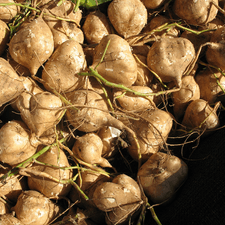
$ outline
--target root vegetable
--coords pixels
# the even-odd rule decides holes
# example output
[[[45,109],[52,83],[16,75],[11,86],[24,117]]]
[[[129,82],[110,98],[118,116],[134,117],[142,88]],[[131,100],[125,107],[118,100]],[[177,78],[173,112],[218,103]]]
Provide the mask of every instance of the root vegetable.
[[[197,84],[193,75],[187,75],[182,77],[182,83],[181,88],[179,91],[172,93],[173,102],[174,104],[173,111],[176,118],[178,120],[183,117],[184,114],[187,107],[190,103],[192,101],[200,98],[200,89],[198,84]]]
[[[68,109],[66,113],[67,120],[76,128],[81,131],[86,132],[93,132],[99,130],[101,127],[109,125],[112,126],[115,124],[116,129],[117,128],[119,127],[123,129],[124,125],[122,124],[116,119],[109,114],[107,105],[103,98],[98,94],[92,90],[78,90],[67,94],[67,98],[76,108],[77,106],[79,110],[72,108]]]
[[[86,18],[83,26],[82,29],[84,33],[86,39],[89,44],[96,44],[100,42],[103,37],[112,33],[112,28],[105,14],[97,10],[98,11],[91,12],[88,14]]]
[[[36,191],[30,190],[21,193],[14,208],[16,215],[16,216],[23,224],[36,225],[46,225],[59,214],[63,210],[46,197],[40,193]]]
[[[72,176],[72,171],[69,169],[63,169],[63,167],[68,167],[70,166],[67,158],[65,154],[62,150],[55,146],[56,147],[51,147],[50,150],[46,152],[37,158],[38,161],[55,166],[57,167],[54,167],[48,166],[35,164],[32,166],[31,171],[26,172],[28,177],[28,185],[31,190],[36,190],[40,192],[47,197],[53,199],[57,199],[61,197],[66,196],[69,192],[71,188],[71,184],[67,183],[69,182],[60,183],[61,180],[67,180],[71,178]],[[44,177],[42,176],[42,172],[58,180],[58,182],[49,178]],[[60,168],[56,168],[58,167],[62,167]]]
[[[198,0],[194,1],[186,0],[175,0],[174,3],[173,8],[176,15],[182,19],[186,20],[187,23],[198,26],[198,25],[202,25],[206,24],[211,21],[216,17],[218,10],[212,3],[212,2],[217,5],[219,4],[217,0]]]
[[[9,43],[9,52],[11,56],[17,63],[21,64],[29,69],[32,75],[36,74],[39,68],[52,54],[54,49],[54,45],[53,36],[51,31],[47,24],[43,20],[41,15],[38,18],[27,24],[18,31],[12,38]]]
[[[8,204],[4,201],[1,199],[0,200],[0,216],[2,215],[4,215],[8,213],[10,213],[10,209]],[[1,221],[1,217],[0,217],[0,221]]]
[[[188,106],[185,112],[184,117],[182,123],[185,126],[189,129],[198,129],[205,130],[203,129],[210,130],[218,127],[220,122],[216,112],[221,102],[217,102],[213,109],[208,103],[208,102],[202,99],[198,99],[193,101],[188,105]]]
[[[18,96],[24,91],[23,78],[19,77],[18,75],[8,62],[5,59],[1,58],[0,59],[0,82],[1,86],[0,99],[0,106],[10,101]]]
[[[0,20],[2,20],[6,23],[8,23],[20,12],[20,8],[18,6],[14,5],[15,1],[11,0],[0,0],[0,3],[10,4],[5,6],[0,6]]]
[[[75,13],[74,9],[75,5],[72,1],[68,0],[63,1],[61,4],[58,4],[58,2],[52,1],[45,1],[41,0],[42,4],[44,4],[40,7],[44,8],[45,12],[49,12],[44,15],[43,14],[43,18],[49,26],[51,28],[53,28],[59,20],[58,18],[60,18],[70,20],[78,25],[80,24],[80,21],[82,17],[82,12],[79,8]],[[57,17],[55,18],[48,15],[54,15]]]
[[[53,89],[59,92],[67,92],[72,91],[79,88],[84,84],[84,78],[76,74],[82,71],[86,68],[86,62],[84,53],[82,47],[78,42],[71,39],[63,43],[58,47],[45,65],[45,68],[42,73],[42,78],[45,82],[44,87],[51,92]]]
[[[147,9],[155,9],[159,7],[163,4],[164,4],[165,0],[150,0],[152,1],[146,0],[141,0]]]
[[[80,159],[87,163],[92,164],[97,164],[101,166],[102,167],[112,167],[110,163],[106,159],[102,157],[103,144],[101,139],[97,134],[93,133],[88,133],[80,137],[76,140],[74,145],[72,149],[73,153]]]
[[[93,207],[97,209],[92,200],[93,198],[93,194],[96,188],[97,187],[103,182],[107,182],[111,181],[111,178],[104,175],[98,172],[96,172],[89,170],[83,170],[85,171],[81,171],[80,174],[79,179],[76,181],[79,186],[84,193],[89,197],[90,201],[84,200],[81,197],[81,196],[80,192],[76,189],[72,187],[69,194],[69,198],[73,201],[72,202],[80,201],[82,206],[85,208],[87,207],[89,211],[89,207],[91,206],[91,210]]]
[[[37,137],[39,137],[46,131],[51,128],[59,122],[61,118],[63,111],[60,107],[62,107],[62,102],[60,98],[54,95],[49,92],[40,92],[40,90],[38,90],[39,92],[34,95],[30,94],[20,96],[17,101],[17,106],[19,110],[21,113],[22,118],[32,132],[34,132]]]
[[[130,204],[122,206],[122,208],[118,207],[114,208],[112,211],[108,212],[105,218],[107,225],[120,224],[124,224],[127,220],[127,219],[131,217],[133,218],[137,215],[136,214],[135,212],[139,209],[141,204],[133,203],[135,204]],[[111,181],[114,183],[116,183],[121,185],[124,187],[124,191],[126,189],[131,191],[135,196],[139,196],[139,198],[141,198],[141,194],[140,189],[137,183],[130,177],[124,174],[120,174]]]
[[[125,38],[127,38],[131,36],[139,34],[147,22],[147,10],[143,4],[140,0],[114,0],[109,4],[108,9],[108,16],[110,21],[115,29],[118,33],[120,35],[124,37]]]
[[[98,131],[98,135],[101,139],[103,144],[102,156],[105,158],[108,158],[113,156],[117,152],[116,145],[119,135],[120,137],[121,131],[113,127],[107,127],[105,126],[99,129],[101,130]]]
[[[148,53],[147,59],[147,63],[150,69],[151,69],[161,78],[163,82],[174,82],[177,87],[181,87],[181,79],[183,75],[187,69],[191,64],[195,57],[195,50],[193,45],[188,39],[180,37],[172,38],[161,38],[161,40],[154,42]]]
[[[155,108],[155,109],[148,110],[141,113],[141,118],[138,120],[129,119],[131,124],[130,127],[134,130],[137,135],[138,140],[140,147],[141,160],[144,162],[153,154],[159,151],[159,150],[165,143],[170,132],[172,128],[173,122],[173,118],[170,113],[167,112],[160,109]],[[131,145],[129,146],[128,147],[128,151],[132,158],[137,161],[139,160],[139,156],[136,147],[137,146]]]
[[[7,25],[4,21],[0,20],[0,56],[2,55],[5,50],[7,46],[7,44],[9,40],[9,29]]]
[[[44,21],[47,23],[53,34],[54,46],[55,49],[61,44],[66,41],[70,39],[72,39],[82,44],[84,40],[84,36],[82,31],[79,27],[79,24],[82,17],[81,11],[79,8],[76,12],[72,9],[74,9],[75,5],[72,1],[67,0],[60,3],[62,4],[57,4],[57,2],[52,1],[48,1],[47,4],[42,6],[47,13],[43,16]],[[53,15],[57,18],[54,18],[48,15]],[[43,4],[42,0],[39,4]]]
[[[136,81],[137,77],[137,65],[135,59],[132,54],[131,49],[127,41],[115,34],[111,34],[102,38],[98,46],[96,47],[92,67],[98,66],[97,69],[98,73],[102,76],[107,80],[114,83],[122,84],[126,86],[130,86]],[[103,62],[98,65],[100,61],[106,48],[107,44],[110,41],[109,45],[106,52]]]
[[[6,163],[13,166],[22,162],[30,157],[36,152],[36,147],[38,146],[33,146],[34,143],[31,144],[31,135],[28,128],[27,127],[23,122],[14,120],[16,121],[10,121],[2,126],[0,130],[0,161],[4,163]]]
[[[6,178],[5,183],[1,182],[0,185],[0,190],[1,196],[5,196],[6,198],[12,202],[16,202],[18,197],[22,192],[23,191],[27,188],[27,184],[26,180],[21,177],[15,176]],[[2,169],[0,171],[0,177],[9,172]]]
[[[133,190],[128,189],[122,185],[117,183],[111,182],[104,182],[96,188],[93,196],[95,205],[101,210],[107,212],[111,211],[115,208],[117,207],[121,207],[124,205],[131,203],[136,203],[141,202],[141,198],[140,196],[136,196],[132,191]]]
[[[106,219],[106,224],[120,224],[125,222],[132,214],[142,203],[141,197],[141,193],[138,185],[132,178],[128,178],[127,175],[121,174],[119,178],[115,178],[112,182],[104,182],[97,187],[94,192],[93,196],[93,200],[96,206],[102,211],[107,212]]]
[[[27,77],[28,78],[24,78],[23,83],[23,85],[25,89],[19,96],[11,101],[11,107],[15,110],[19,112],[19,111],[23,111],[31,109],[30,108],[30,100],[32,96],[38,93],[43,92],[43,91],[31,78]],[[26,119],[23,119],[24,113],[22,113],[21,116],[24,121],[26,121]]]
[[[200,97],[205,100],[210,104],[211,104],[215,103],[218,99],[219,98],[223,99],[224,97],[225,82],[225,78],[221,73],[214,69],[208,69],[207,67],[207,69],[200,71],[195,77],[195,79],[200,89]]]
[[[130,138],[132,145],[137,147],[136,135],[133,130],[128,127],[122,122],[118,120],[109,114],[107,105],[103,98],[98,94],[91,90],[78,90],[67,94],[68,100],[78,109],[71,107],[66,112],[66,118],[71,125],[77,129],[84,132],[92,132],[97,131],[104,126],[109,126],[114,127],[120,130],[125,130]]]
[[[137,176],[139,177],[141,185],[146,195],[150,198],[153,203],[162,203],[172,198],[177,190],[183,183],[186,179],[188,174],[188,167],[184,161],[175,156],[160,152],[152,155],[141,167],[138,172]]]
[[[114,94],[114,98],[115,98],[118,103],[119,101],[120,106],[124,109],[128,111],[142,111],[156,107],[155,106],[153,100],[153,95],[147,96],[148,97],[138,96],[132,93],[125,93],[125,91],[116,91]],[[143,94],[152,93],[152,91],[149,87],[143,86],[132,86],[129,88],[135,91],[143,93]]]
[[[218,28],[211,36],[210,42],[211,44],[207,46],[206,55],[206,59],[208,63],[214,66],[218,67],[222,70],[225,70],[225,66],[224,61],[225,63],[225,59],[224,48],[225,50],[224,37],[225,27],[220,27],[222,28]]]
[[[63,43],[68,40],[71,39],[78,42],[78,43],[83,44],[84,40],[84,36],[83,31],[79,28],[74,23],[65,21],[59,21],[51,30],[53,35],[54,45],[54,49],[55,49]]]
[[[28,68],[18,63],[14,60],[12,58],[9,53],[10,52],[7,52],[7,56],[6,59],[14,70],[15,70],[16,73],[22,77],[30,77],[31,75],[31,74]]]
[[[8,214],[0,215],[0,219],[1,225],[10,225],[8,224],[13,225],[26,225],[24,224],[18,219],[11,214],[7,213]]]

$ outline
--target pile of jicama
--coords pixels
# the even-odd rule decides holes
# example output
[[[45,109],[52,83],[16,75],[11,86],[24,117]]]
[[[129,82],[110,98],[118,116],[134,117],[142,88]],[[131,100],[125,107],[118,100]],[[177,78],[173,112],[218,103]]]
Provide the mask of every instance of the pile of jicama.
[[[169,203],[185,182],[188,175],[188,158],[177,156],[173,150],[174,140],[178,140],[176,144],[182,152],[185,144],[197,141],[222,126],[219,115],[223,108],[225,88],[225,51],[224,2],[217,0],[150,0],[94,0],[90,1],[66,0],[0,0],[0,169],[0,223],[4,225],[13,224],[31,225],[84,224],[92,225],[105,224],[145,224],[144,217],[145,213],[150,211],[153,215],[156,223],[161,224],[154,212],[154,206]]]

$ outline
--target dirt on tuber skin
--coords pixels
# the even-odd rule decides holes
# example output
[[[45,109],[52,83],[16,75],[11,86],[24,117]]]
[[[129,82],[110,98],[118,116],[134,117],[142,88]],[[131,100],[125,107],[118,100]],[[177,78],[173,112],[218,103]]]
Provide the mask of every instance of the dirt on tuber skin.
[[[50,57],[54,50],[54,44],[52,32],[48,26],[44,21],[40,15],[38,18],[27,24],[18,31],[12,38],[9,43],[9,51],[12,58],[17,62],[21,64],[29,69],[31,74],[35,75],[42,64],[47,61],[49,57]]]
[[[4,163],[6,163],[13,166],[17,164],[22,162],[32,156],[36,151],[37,145],[35,146],[33,142],[31,144],[31,134],[26,124],[21,121],[13,120],[14,121],[10,121],[2,126],[0,130],[0,161]]]
[[[211,107],[208,102],[202,99],[199,99],[192,101],[188,106],[185,112],[182,124],[183,125],[187,127],[187,129],[197,129],[210,131],[218,127],[220,123],[217,113],[217,111],[220,105],[220,102],[217,102],[214,106],[214,108]]]
[[[49,167],[44,165],[40,165],[37,163],[33,165],[30,172],[28,170],[28,185],[31,190],[36,190],[40,192],[47,197],[53,199],[58,199],[61,197],[66,196],[69,192],[71,188],[71,184],[67,182],[61,183],[60,184],[60,180],[66,180],[71,179],[72,175],[72,171],[69,169],[65,170],[63,169],[64,167],[68,167],[70,166],[67,158],[64,152],[56,146],[52,146],[50,150],[46,152],[36,159],[44,164],[48,164],[56,166],[57,167]],[[42,176],[42,172],[46,173],[49,177],[53,177],[54,179],[58,180],[58,182],[50,178],[46,178]],[[57,168],[62,167],[62,169]],[[34,171],[33,175],[32,171]]]
[[[98,44],[104,36],[109,35],[107,34],[113,33],[113,29],[109,22],[109,21],[105,14],[98,10],[98,11],[91,12],[88,14],[82,27],[82,29],[84,33],[86,39],[89,44]]]
[[[120,36],[123,36],[124,38],[128,38],[131,36],[139,34],[140,32],[146,24],[147,22],[147,10],[144,6],[142,2],[138,0],[114,0],[109,4],[108,9],[108,16],[111,23]]]
[[[102,157],[103,144],[101,139],[97,134],[93,133],[88,133],[80,137],[76,140],[72,150],[75,156],[87,163],[94,164],[92,165],[97,164],[102,167],[112,167],[112,165],[106,159]]]
[[[216,101],[221,100],[221,101],[224,100],[224,94],[223,90],[225,89],[225,78],[220,72],[215,69],[211,68],[212,69],[206,68],[205,70],[201,70],[197,75],[196,73],[195,79],[200,89],[200,97],[205,100],[210,104],[214,104]]]
[[[147,196],[155,203],[162,203],[172,198],[177,190],[187,177],[188,173],[188,167],[184,161],[175,156],[160,152],[154,154],[143,164],[139,170],[137,175],[144,190]]]
[[[217,5],[219,4],[219,0],[198,0],[194,1],[186,0],[175,0],[174,2],[173,9],[176,15],[185,20],[190,24],[195,26],[202,25],[206,24],[211,21],[216,17],[218,10],[212,3],[212,2]]]
[[[20,95],[25,89],[23,82],[23,78],[18,75],[8,62],[4,58],[0,58],[0,83],[1,87],[0,98],[0,106],[10,101]]]
[[[70,39],[61,44],[54,52],[51,56],[46,64],[44,69],[42,72],[42,80],[43,78],[45,88],[52,93],[54,89],[55,90],[61,93],[69,92],[79,88],[84,85],[84,77],[77,75],[80,71],[81,72],[86,69],[86,61],[84,53],[81,44],[74,40]]]
[[[21,114],[21,116],[24,121],[33,133],[38,137],[39,137],[46,131],[54,126],[60,122],[61,117],[63,113],[62,106],[62,102],[60,98],[51,93],[46,91],[36,90],[37,94],[27,95],[23,95],[23,94],[18,98],[17,102],[17,106]]]
[[[181,79],[185,72],[191,64],[195,57],[195,50],[193,45],[188,39],[180,37],[172,37],[170,38],[161,38],[158,42],[154,42],[148,53],[147,59],[147,63],[150,69],[152,69],[160,77],[162,81],[166,83],[171,82],[175,83],[176,87],[180,88],[182,83]]]
[[[16,215],[16,216],[21,222],[25,224],[36,225],[46,225],[61,212],[62,212],[62,208],[61,208],[46,197],[37,191],[31,190],[27,190],[20,194],[20,195],[14,208]]]
[[[137,137],[140,147],[140,156],[138,153],[135,145],[132,145],[128,146],[128,151],[131,156],[134,160],[138,161],[141,154],[141,161],[144,162],[153,154],[158,152],[163,145],[164,145],[171,130],[173,125],[173,118],[171,114],[163,110],[156,108],[155,109],[147,110],[141,113],[140,116],[141,118],[137,120],[133,119],[130,119],[130,124],[129,126],[134,130],[137,135]]]
[[[5,23],[9,23],[20,11],[20,7],[12,4],[13,3],[16,3],[12,0],[0,0],[0,4],[2,3],[6,3],[7,5],[7,3],[11,4],[6,7],[2,6],[0,6],[0,20],[4,21]]]
[[[95,53],[93,59],[93,63],[91,67],[94,68],[97,66],[97,70],[100,75],[107,80],[114,83],[121,84],[125,86],[131,86],[136,81],[137,77],[137,65],[134,57],[132,54],[131,48],[127,41],[118,35],[114,34],[110,34],[103,37],[98,45],[95,49]],[[109,43],[103,62],[99,64],[101,61],[102,56],[105,50],[108,43]]]

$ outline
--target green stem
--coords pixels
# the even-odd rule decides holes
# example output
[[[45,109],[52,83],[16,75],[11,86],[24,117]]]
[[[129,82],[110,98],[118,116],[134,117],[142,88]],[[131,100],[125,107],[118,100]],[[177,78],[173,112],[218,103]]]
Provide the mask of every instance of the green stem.
[[[6,6],[13,5],[20,6],[20,7],[32,10],[39,12],[41,12],[41,11],[37,9],[27,5],[18,3],[12,3],[8,2],[10,3],[0,3],[0,6]]]
[[[8,177],[10,177],[14,175],[18,174],[19,170],[17,169],[22,167],[24,168],[30,163],[34,161],[36,159],[41,155],[48,151],[50,148],[57,145],[57,143],[55,143],[49,146],[44,147],[44,148],[35,154],[34,155],[23,162],[19,164],[13,168],[8,172],[2,176],[0,178],[1,181],[4,180]],[[63,138],[60,140],[58,141],[61,143],[63,142],[67,139]]]
[[[200,64],[205,66],[210,67],[215,69],[219,72],[224,76],[225,76],[224,72],[219,68],[215,66],[210,65],[203,62],[200,62]],[[213,73],[216,79],[218,86],[220,87],[224,94],[225,94],[225,90],[224,89],[220,83],[219,79],[215,73]]]
[[[76,13],[79,8],[81,0],[77,0],[76,3],[74,10]]]
[[[42,11],[38,9],[24,4],[16,3],[0,3],[0,6],[5,6],[14,5],[19,6],[23,8],[29,9],[35,11],[39,13],[43,12]],[[64,18],[52,15],[47,13],[43,13],[43,15],[47,15],[48,16],[56,19],[65,21],[70,22],[74,22],[79,28],[79,26],[76,21],[69,19]]]
[[[72,184],[74,188],[78,191],[85,200],[89,200],[89,198],[81,189],[76,183],[77,182],[75,182],[71,180],[69,180],[70,182],[70,184]]]
[[[149,209],[151,213],[153,218],[158,225],[162,225],[155,212],[154,208],[152,207],[151,206],[148,202],[147,204],[148,208]]]
[[[103,84],[110,87],[115,88],[117,88],[122,89],[126,91],[134,94],[138,96],[144,96],[142,97],[151,96],[156,96],[167,93],[173,90],[162,91],[157,93],[143,93],[136,91],[133,90],[121,84],[119,84],[113,83],[108,81],[100,75],[97,71],[90,67],[90,72],[84,72],[78,73],[78,75],[85,76],[92,76],[102,81]]]

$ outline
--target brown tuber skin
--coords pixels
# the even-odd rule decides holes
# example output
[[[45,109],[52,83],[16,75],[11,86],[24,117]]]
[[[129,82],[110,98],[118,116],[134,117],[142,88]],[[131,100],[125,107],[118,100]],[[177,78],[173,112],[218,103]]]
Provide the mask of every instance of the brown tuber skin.
[[[48,26],[44,21],[40,15],[38,18],[27,24],[18,31],[12,38],[9,43],[9,52],[12,58],[17,62],[21,64],[29,69],[32,75],[36,74],[40,66],[50,57],[53,52],[54,48],[54,44],[52,32]]]
[[[113,127],[107,126],[105,126],[99,129],[101,130],[98,131],[98,135],[101,139],[103,144],[102,156],[105,158],[109,158],[115,155],[118,150],[116,147],[117,142],[119,135],[120,137],[121,131]]]
[[[134,84],[134,86],[150,86],[150,85],[152,81],[154,76],[149,70],[147,67],[145,67],[147,64],[147,54],[145,55],[141,55],[141,52],[135,55],[137,56],[135,57],[137,64],[137,78]],[[133,50],[132,52],[134,52]]]
[[[147,22],[147,10],[143,4],[140,0],[114,0],[109,4],[108,9],[108,16],[110,21],[115,29],[118,33],[120,35],[126,38],[139,34]]]
[[[171,21],[170,19],[166,17],[161,15],[156,15],[158,16],[153,17],[143,30],[142,33],[148,33],[167,23],[171,23]],[[158,31],[159,32],[154,32],[154,36],[156,36],[156,38],[160,38],[160,36],[169,37],[175,37],[179,35],[179,32],[177,28],[175,27],[168,30]],[[151,4],[152,1],[147,1]]]
[[[172,128],[173,122],[173,117],[167,112],[163,110],[156,108],[154,109],[145,111],[140,114],[141,118],[143,118],[144,119],[134,120],[130,119],[131,127],[135,132],[136,132],[140,147],[141,160],[144,162],[153,154],[159,151],[159,150],[163,145],[166,141],[169,134]],[[138,161],[140,156],[139,155],[136,146],[131,144],[132,145],[128,146],[128,151],[132,158],[136,161]]]
[[[186,126],[188,129],[192,129],[211,130],[217,128],[219,125],[219,119],[216,113],[217,110],[221,102],[217,102],[214,107],[214,108],[211,107],[208,102],[202,99],[198,99],[193,101],[188,105],[188,106],[185,112],[184,117],[182,123],[182,125]]]
[[[81,29],[77,27],[75,23],[64,21],[58,21],[56,25],[51,29],[53,35],[54,45],[54,49],[55,49],[61,45],[61,44],[70,39],[72,39],[76,41],[81,44],[84,42],[84,35]]]
[[[147,0],[141,0],[147,9],[156,9],[162,5],[163,3],[164,5],[165,0],[149,0],[151,1]]]
[[[83,26],[82,29],[84,33],[86,39],[89,44],[98,44],[104,36],[108,35],[108,34],[112,33],[113,29],[110,24],[105,14],[104,14],[98,10],[97,11],[91,12],[88,14],[86,18]]]
[[[110,115],[107,105],[103,98],[98,94],[91,90],[78,90],[67,94],[68,99],[74,107],[69,108],[66,112],[66,118],[69,123],[79,131],[88,132],[92,132],[97,131],[104,126],[111,126],[116,128],[122,131],[122,130],[126,131],[128,136],[130,137],[130,141],[132,145],[137,147],[137,141],[135,132],[124,124],[124,123],[118,120],[114,117]]]
[[[193,45],[188,39],[179,37],[169,38],[162,38],[158,41],[154,42],[148,53],[147,59],[147,63],[150,69],[151,69],[161,78],[163,82],[167,83],[170,82],[174,82],[177,87],[181,87],[181,79],[184,73],[191,64],[195,57],[195,50]]]
[[[20,8],[17,6],[12,4],[16,2],[12,0],[0,0],[0,3],[11,4],[13,5],[4,6],[0,6],[0,20],[5,21],[3,22],[8,23],[20,12]]]
[[[23,223],[29,225],[46,225],[60,213],[60,207],[55,204],[50,200],[39,192],[33,190],[29,190],[22,193],[21,193],[17,200],[17,202],[14,208],[16,215],[17,218]]]
[[[24,121],[33,133],[38,137],[39,137],[46,131],[56,125],[60,121],[63,111],[61,108],[62,106],[62,102],[60,98],[56,96],[49,92],[45,91],[41,92],[41,91],[36,89],[35,91],[38,92],[34,95],[28,95],[30,94],[24,95],[23,94],[18,98],[17,102],[17,106],[21,114],[21,116]]]
[[[112,167],[110,163],[104,158],[102,156],[103,144],[101,139],[97,134],[93,133],[88,133],[80,137],[76,140],[72,150],[75,156],[87,163],[92,164],[97,164],[101,166],[102,167]]]
[[[30,141],[30,135],[31,135],[28,128],[23,122],[14,120],[15,121],[10,121],[2,126],[0,130],[0,161],[4,163],[6,163],[13,166],[22,162],[30,157],[34,154],[35,154],[37,146],[33,146]]]
[[[2,55],[5,50],[7,46],[7,44],[9,40],[9,29],[7,25],[4,21],[0,20],[0,56]]]
[[[190,103],[192,101],[200,98],[200,89],[198,84],[197,84],[193,75],[186,75],[182,77],[182,83],[181,88],[179,91],[172,93],[173,102],[174,104],[173,111],[176,118],[178,120],[183,117],[184,114],[187,107]]]
[[[98,73],[104,78],[109,81],[118,84],[122,84],[126,86],[130,86],[136,81],[137,77],[137,65],[135,59],[132,54],[131,49],[127,41],[121,37],[115,34],[110,34],[103,37],[99,44],[95,49],[95,53],[94,55],[92,68],[98,65],[97,68]],[[106,47],[109,40],[110,42],[106,52],[103,62],[99,65],[99,63],[102,57]]]
[[[84,83],[84,78],[76,74],[82,72],[86,67],[86,61],[84,53],[81,45],[75,40],[71,39],[66,41],[59,46],[54,52],[45,65],[45,68],[42,73],[42,78],[45,82],[44,85],[47,90],[51,92],[55,90],[59,92],[67,92],[72,91],[81,87]]]
[[[188,172],[188,168],[186,164],[182,160],[175,156],[160,152],[154,154],[143,164],[139,170],[137,175],[139,178],[144,191],[146,195],[150,198],[153,203],[162,203],[172,198],[177,190],[183,183],[186,180]]]
[[[114,98],[119,104],[122,108],[128,111],[142,111],[156,107],[153,101],[153,95],[150,95],[146,97],[142,96],[138,96],[132,93],[125,93],[125,91],[116,91],[114,94]],[[149,87],[145,86],[131,86],[130,89],[144,94],[151,93],[153,92]]]
[[[27,189],[27,183],[26,179],[25,179],[20,176],[14,176],[6,178],[5,182],[1,182],[0,185],[0,190],[1,196],[5,196],[6,198],[12,202],[16,202],[19,195],[26,189]],[[9,171],[6,170],[0,169],[0,177],[1,177]]]
[[[7,62],[4,58],[0,58],[0,83],[1,87],[0,98],[0,106],[10,101],[20,95],[25,89],[23,83],[23,78],[19,76],[11,66],[8,61]]]
[[[102,211],[107,212],[106,219],[106,224],[121,224],[125,222],[132,214],[135,211],[141,206],[142,202],[140,189],[137,183],[130,177],[124,174],[121,174],[114,178],[112,182],[104,182],[99,185],[95,190],[93,196],[93,200],[96,206]]]
[[[221,69],[221,70],[225,70],[225,39],[224,35],[225,31],[225,27],[219,27],[211,36],[210,43],[207,47],[206,54],[206,59],[208,63]]]
[[[7,213],[8,214],[0,215],[0,219],[1,225],[26,225],[23,223],[18,219],[11,214]]]
[[[201,99],[207,100],[209,104],[213,104],[214,103],[219,99],[224,100],[224,93],[222,89],[225,89],[225,77],[219,72],[215,69],[211,69],[205,68],[207,69],[200,71],[197,75],[196,73],[195,79],[200,89],[200,95]],[[218,83],[219,81],[219,85]]]
[[[217,5],[219,5],[218,0],[191,0],[193,1],[187,0],[175,0],[174,3],[173,8],[176,15],[182,19],[186,20],[186,22],[192,25],[199,26],[197,25],[202,25],[206,24],[211,21],[216,17],[218,10],[212,3],[212,2]]]
[[[57,168],[57,166],[60,167],[70,167],[68,160],[64,152],[60,149],[59,149],[55,146],[56,147],[51,147],[51,149],[43,154],[37,158],[37,160],[43,163],[45,163],[56,166],[56,168],[52,167],[44,166],[46,165],[33,164],[31,174],[24,174],[29,176],[28,179],[28,185],[31,190],[36,190],[40,192],[47,197],[53,199],[57,199],[61,197],[66,196],[69,192],[72,186],[68,183],[59,183],[51,179],[42,177],[41,172],[43,172],[47,174],[51,177],[55,178],[59,180],[67,180],[71,178],[72,176],[72,171],[67,169],[67,170]],[[33,176],[32,171],[36,172]]]

